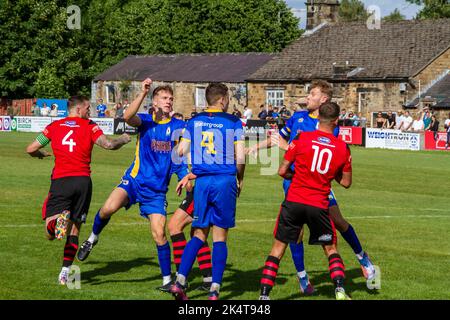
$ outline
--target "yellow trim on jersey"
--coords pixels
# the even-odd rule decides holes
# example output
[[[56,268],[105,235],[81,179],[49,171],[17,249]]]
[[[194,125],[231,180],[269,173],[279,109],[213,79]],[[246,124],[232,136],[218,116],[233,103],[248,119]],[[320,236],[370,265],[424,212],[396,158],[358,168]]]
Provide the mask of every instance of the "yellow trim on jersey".
[[[139,154],[140,144],[140,134],[138,134],[137,139],[135,156],[135,160],[133,168],[131,172],[131,176],[135,179],[139,171],[140,165],[140,158]]]
[[[310,113],[308,114],[309,116],[310,117],[314,119],[317,119],[318,117],[318,115],[315,115],[315,116]]]
[[[223,112],[223,110],[215,109],[206,109],[205,112],[215,113],[222,112]]]
[[[154,112],[152,115],[152,120],[158,124],[166,124],[170,122],[171,120],[171,118],[164,120],[157,121],[156,118],[156,116]]]
[[[242,140],[236,140],[238,141],[234,141],[234,144],[240,143],[244,143],[244,141]]]
[[[182,141],[192,142],[191,141],[191,140],[183,137],[179,140]]]

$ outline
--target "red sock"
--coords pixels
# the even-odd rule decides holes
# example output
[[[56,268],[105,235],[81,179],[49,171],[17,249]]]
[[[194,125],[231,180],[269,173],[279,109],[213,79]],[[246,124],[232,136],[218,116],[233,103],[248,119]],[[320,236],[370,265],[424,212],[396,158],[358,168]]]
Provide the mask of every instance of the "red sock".
[[[56,222],[57,219],[53,219],[53,220],[47,223],[47,231],[49,235],[53,237],[55,236],[55,232]]]
[[[278,258],[269,255],[264,265],[262,277],[260,282],[261,284],[261,295],[263,295],[268,296],[275,283],[275,281],[279,267],[280,260]]]
[[[74,258],[78,249],[78,236],[68,236],[66,242],[64,249],[64,254],[63,267],[67,267],[71,266],[74,260]]]
[[[172,235],[171,237],[173,249],[173,261],[176,267],[176,268],[177,273],[181,262],[181,258],[182,256],[187,243],[184,233],[183,232],[175,235]]]
[[[212,277],[212,269],[211,254],[211,250],[209,247],[207,242],[205,242],[201,249],[199,251],[197,255],[197,259],[199,266],[201,272],[204,278]]]
[[[329,266],[330,276],[332,280],[336,286],[343,286],[343,284],[345,277],[345,267],[343,261],[341,257],[338,253],[334,253],[336,254],[331,254],[328,258],[329,262]]]

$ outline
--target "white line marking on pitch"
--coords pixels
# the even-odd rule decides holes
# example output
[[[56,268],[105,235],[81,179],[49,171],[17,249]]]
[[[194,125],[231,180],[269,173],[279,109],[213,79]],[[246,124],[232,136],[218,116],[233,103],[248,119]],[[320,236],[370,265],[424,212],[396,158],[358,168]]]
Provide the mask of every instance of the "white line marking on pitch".
[[[407,215],[391,216],[386,215],[382,216],[366,216],[348,217],[345,218],[349,220],[358,219],[387,219],[406,218],[410,219],[411,218],[424,218],[428,219],[441,218],[450,218],[450,215],[446,216],[447,215]],[[274,218],[272,219],[240,219],[236,220],[236,223],[259,223],[270,222],[274,222],[277,220]],[[10,224],[6,225],[0,225],[0,227],[7,228],[17,228],[38,227],[43,227],[43,224],[17,224],[13,225]],[[149,224],[145,222],[130,222],[128,223],[113,223],[112,226],[124,226],[145,225]]]

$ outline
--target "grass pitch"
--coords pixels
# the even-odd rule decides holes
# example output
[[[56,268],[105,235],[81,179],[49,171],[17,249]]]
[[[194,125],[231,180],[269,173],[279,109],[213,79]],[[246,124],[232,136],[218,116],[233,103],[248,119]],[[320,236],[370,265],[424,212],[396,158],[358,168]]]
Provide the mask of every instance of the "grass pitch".
[[[335,192],[343,214],[352,223],[365,249],[371,255],[373,262],[381,268],[381,290],[373,292],[367,290],[357,261],[350,247],[339,236],[339,249],[346,265],[347,291],[355,300],[368,299],[450,299],[449,267],[450,263],[450,153],[380,150],[352,147],[354,176],[354,184],[349,191],[335,185]],[[139,216],[137,207],[119,211],[103,232],[99,243],[85,262],[74,261],[81,270],[81,290],[70,290],[55,283],[61,266],[63,243],[46,241],[44,235],[44,225],[41,219],[41,206],[49,188],[53,157],[42,160],[30,158],[24,151],[26,146],[37,134],[1,132],[0,140],[0,299],[173,299],[170,295],[158,292],[155,288],[161,284],[156,248],[149,231],[148,222]],[[260,175],[261,165],[248,165],[243,190],[237,206],[237,227],[230,232],[228,265],[224,277],[221,299],[257,299],[259,295],[259,283],[262,267],[271,247],[273,227],[283,196],[280,177],[273,175]],[[283,259],[277,281],[271,295],[271,299],[334,299],[334,290],[327,271],[328,264],[320,247],[305,245],[305,263],[311,279],[317,290],[316,296],[306,298],[300,295],[290,252]],[[94,190],[90,213],[81,234],[80,243],[89,235],[95,213],[118,182],[125,169],[131,164],[134,154],[134,143],[118,151],[108,152],[95,147],[92,164]],[[174,194],[174,178],[168,194],[169,212],[174,212],[182,199]],[[190,279],[191,289],[202,283],[196,264]],[[188,294],[192,299],[206,299],[205,293],[191,290]]]

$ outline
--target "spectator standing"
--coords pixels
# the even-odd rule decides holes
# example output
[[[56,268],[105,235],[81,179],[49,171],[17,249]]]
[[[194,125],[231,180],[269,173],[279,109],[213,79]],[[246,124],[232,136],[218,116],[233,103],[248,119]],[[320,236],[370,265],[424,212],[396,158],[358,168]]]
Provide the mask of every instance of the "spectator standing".
[[[57,117],[58,115],[58,105],[54,103],[54,104],[51,105],[51,110],[49,114],[50,117]]]
[[[284,104],[282,108],[280,111],[280,117],[285,120],[290,118],[291,117],[291,113]]]
[[[402,122],[402,126],[401,126],[400,130],[404,131],[408,131],[412,125],[413,119],[411,116],[409,111],[406,111]]]
[[[235,107],[234,105],[232,114],[237,117],[240,118],[242,117],[242,113],[238,110],[236,106]]]
[[[271,121],[273,120],[273,107],[270,103],[268,106],[268,108],[266,120]]]
[[[41,115],[44,117],[48,117],[50,113],[51,110],[49,106],[48,108],[48,105],[44,102],[42,107],[41,110]]]
[[[279,108],[277,107],[275,107],[273,111],[272,116],[274,120],[278,119],[280,116],[279,112]]]
[[[434,138],[436,141],[437,137],[437,133],[439,129],[439,122],[434,114],[433,116],[432,114],[431,118],[431,122],[429,128],[424,130],[432,131],[434,134]]]
[[[428,107],[427,107],[425,108],[424,109],[423,119],[424,126],[424,130],[428,130],[431,124],[432,119],[431,118],[431,114]]]
[[[246,106],[244,108],[244,115],[243,113],[244,119],[246,119],[248,120],[252,118],[252,110]]]
[[[99,99],[98,102],[99,103],[96,108],[97,113],[97,117],[102,118],[104,118],[106,115],[107,106],[104,104],[103,103],[103,99]]]
[[[404,119],[403,110],[398,110],[396,118],[395,123],[396,121],[394,129],[395,128],[397,130],[401,130]]]
[[[351,110],[350,110],[345,120],[344,121],[344,125],[347,126],[354,126],[355,121],[359,118],[354,114],[355,113]]]
[[[123,111],[124,111],[129,107],[129,103],[127,99],[125,99],[123,105]]]
[[[191,118],[192,118],[198,114],[198,111],[197,113],[195,106],[192,110],[191,114]]]
[[[35,116],[39,117],[41,115],[41,111],[39,106],[35,103],[34,102],[31,108],[31,112],[33,116]]]
[[[411,131],[416,132],[423,132],[424,130],[424,123],[423,118],[421,113],[418,113],[417,116],[416,120],[414,120],[410,129]]]
[[[376,119],[376,128],[382,129],[383,128],[384,128],[386,120],[383,116],[382,112],[380,112],[382,111],[378,112]]]
[[[386,122],[385,123],[385,128],[388,129],[395,129],[396,123],[396,118],[394,114],[389,110],[387,114]]]
[[[450,114],[449,112],[448,118],[445,120],[444,127],[447,133],[446,149],[448,149],[448,148],[450,144]]]
[[[266,119],[268,115],[267,111],[265,110],[265,106],[263,105],[260,106],[260,111],[258,115],[258,118],[261,120],[266,120]]]
[[[115,118],[118,119],[123,119],[124,111],[124,106],[120,102],[116,104],[115,108],[114,108],[116,112],[115,114]]]

